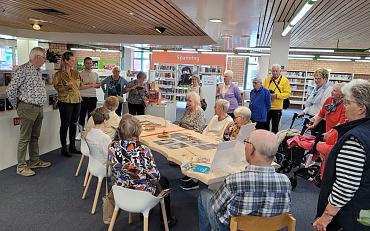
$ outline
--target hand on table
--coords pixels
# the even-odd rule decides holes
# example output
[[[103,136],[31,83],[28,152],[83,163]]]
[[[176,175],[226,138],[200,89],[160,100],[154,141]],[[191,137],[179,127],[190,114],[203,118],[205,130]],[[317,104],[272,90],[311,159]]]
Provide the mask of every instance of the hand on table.
[[[331,222],[332,218],[331,216],[328,216],[324,214],[322,216],[315,220],[315,222],[313,224],[313,228],[319,231],[326,231],[326,228],[330,222]]]

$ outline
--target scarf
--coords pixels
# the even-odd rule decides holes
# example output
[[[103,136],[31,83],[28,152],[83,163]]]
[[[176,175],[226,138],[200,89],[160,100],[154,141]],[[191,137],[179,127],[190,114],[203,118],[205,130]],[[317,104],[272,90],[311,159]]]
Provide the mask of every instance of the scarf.
[[[328,114],[332,113],[330,112],[335,112],[339,104],[342,103],[343,100],[341,99],[337,101],[335,101],[332,97],[331,104],[329,104],[325,105],[325,108]]]

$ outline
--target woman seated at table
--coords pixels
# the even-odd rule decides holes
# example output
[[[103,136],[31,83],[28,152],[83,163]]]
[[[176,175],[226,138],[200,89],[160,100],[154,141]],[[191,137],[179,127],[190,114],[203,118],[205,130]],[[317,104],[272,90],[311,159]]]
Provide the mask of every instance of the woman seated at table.
[[[215,115],[214,115],[205,129],[202,134],[206,135],[215,136],[218,138],[222,139],[225,129],[230,123],[233,123],[233,120],[227,113],[229,106],[229,102],[226,100],[222,99],[218,99],[215,104],[214,108],[215,112]]]
[[[138,120],[133,116],[129,114],[123,115],[118,128],[118,132],[120,137],[120,141],[114,141],[109,145],[108,156],[112,171],[112,182],[116,185],[136,190],[146,191],[154,195],[158,195],[163,189],[169,189],[169,183],[168,179],[160,175],[150,149],[140,143],[139,138],[142,131],[142,127]],[[170,197],[169,195],[164,198],[167,216],[168,218],[169,226],[173,225],[176,221],[174,217],[171,217],[170,201]]]
[[[118,97],[114,96],[110,96],[108,97],[107,97],[103,105],[103,107],[107,109],[109,112],[109,119],[105,122],[106,126],[102,128],[103,132],[109,136],[111,136],[110,137],[112,141],[116,133],[116,129],[117,129],[121,119],[121,117],[116,114],[116,111],[119,105],[119,101]],[[92,117],[90,117],[87,123],[86,128],[82,135],[84,137],[85,137],[89,130],[95,126],[94,121]]]
[[[200,133],[203,131],[205,124],[204,111],[201,109],[200,96],[195,92],[191,92],[193,91],[187,93],[186,97],[187,101],[187,105],[186,110],[184,114],[179,123],[179,127],[180,126],[187,129],[193,130]]]
[[[85,139],[90,151],[90,155],[101,163],[105,166],[107,162],[107,150],[109,145],[112,141],[109,135],[104,132],[104,130],[110,117],[109,114],[109,110],[104,107],[100,107],[95,109],[91,114],[89,119],[93,119],[94,127],[90,128],[87,134]],[[115,114],[115,111],[112,112]]]
[[[249,108],[248,107],[240,106],[234,110],[234,123],[231,124],[226,128],[223,136],[225,141],[234,140],[235,140],[238,134],[241,127],[241,126],[252,123],[250,119],[251,119],[251,112]]]

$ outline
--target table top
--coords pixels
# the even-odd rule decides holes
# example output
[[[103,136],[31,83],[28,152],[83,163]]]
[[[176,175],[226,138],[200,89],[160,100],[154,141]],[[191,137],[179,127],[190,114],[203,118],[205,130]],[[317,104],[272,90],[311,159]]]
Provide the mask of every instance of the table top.
[[[158,152],[164,156],[169,160],[181,165],[187,162],[194,164],[198,164],[206,166],[210,166],[216,152],[218,141],[216,137],[208,136],[201,134],[191,130],[185,129],[168,121],[166,121],[162,118],[149,115],[143,115],[141,116],[136,116],[143,125],[143,131],[140,137],[140,141],[151,149]],[[199,180],[208,185],[222,182],[230,173],[219,170],[216,171],[212,170],[206,174],[182,169],[183,173],[188,176]],[[159,138],[158,135],[163,133],[163,131],[168,132],[168,137],[164,138]],[[152,129],[148,131],[146,128]]]

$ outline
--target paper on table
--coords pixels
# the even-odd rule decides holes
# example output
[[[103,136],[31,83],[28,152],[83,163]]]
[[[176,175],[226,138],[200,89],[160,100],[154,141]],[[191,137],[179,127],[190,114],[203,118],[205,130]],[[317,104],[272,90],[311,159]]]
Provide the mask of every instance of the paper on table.
[[[249,137],[250,133],[255,130],[255,127],[256,123],[251,123],[253,124],[249,124],[241,126],[241,127],[236,139],[237,140],[242,143],[244,143],[244,140]]]
[[[229,172],[230,170],[230,166],[234,163],[238,163],[245,162],[244,147],[243,143],[238,142],[240,141],[235,140],[234,141],[230,141],[219,143],[211,165],[211,169],[212,171],[216,170],[220,170]]]

